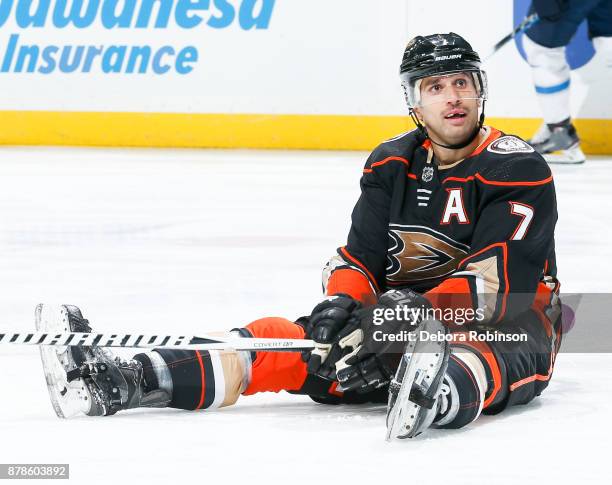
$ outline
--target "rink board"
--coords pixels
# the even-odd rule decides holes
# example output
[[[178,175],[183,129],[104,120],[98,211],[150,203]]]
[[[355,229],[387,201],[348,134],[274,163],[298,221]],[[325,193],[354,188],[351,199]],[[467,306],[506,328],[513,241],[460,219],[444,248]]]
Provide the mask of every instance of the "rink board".
[[[233,148],[253,148],[331,150],[371,150],[382,141],[415,127],[408,117],[391,116],[293,115],[264,115],[139,113],[27,112],[0,112],[0,124],[4,127],[0,136],[0,144],[23,145],[106,146],[131,147]],[[578,119],[576,123],[586,154],[612,154],[612,120],[600,119]],[[488,118],[486,122],[507,133],[512,133],[527,139],[538,129],[541,120],[525,118]]]
[[[506,1],[492,10],[485,0],[472,1],[469,8],[458,8],[453,0],[441,0],[432,4],[402,0],[312,0],[305,2],[270,0],[165,0],[126,2],[84,0],[82,12],[60,12],[63,2],[34,2],[14,0],[0,7],[0,77],[3,87],[0,93],[0,144],[171,147],[370,149],[383,140],[409,129],[410,123],[397,72],[407,40],[417,35],[453,31],[465,36],[482,56],[521,19],[527,0]],[[571,84],[571,114],[576,120],[588,154],[612,153],[612,100],[608,86],[612,68],[604,53],[595,53],[589,39],[582,38],[577,52],[570,44]],[[528,138],[536,131],[541,114],[528,65],[520,52],[520,40],[510,43],[483,63],[489,79],[489,99],[485,108],[491,124]],[[486,10],[487,22],[475,20]]]

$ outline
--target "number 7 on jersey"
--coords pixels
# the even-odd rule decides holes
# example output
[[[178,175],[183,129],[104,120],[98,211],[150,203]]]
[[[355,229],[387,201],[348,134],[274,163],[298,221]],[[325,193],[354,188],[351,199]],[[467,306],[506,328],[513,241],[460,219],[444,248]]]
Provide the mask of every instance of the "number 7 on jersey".
[[[518,225],[510,239],[513,240],[522,240],[525,236],[532,220],[534,215],[534,208],[526,204],[510,201],[510,210],[511,214],[520,216],[521,220]]]

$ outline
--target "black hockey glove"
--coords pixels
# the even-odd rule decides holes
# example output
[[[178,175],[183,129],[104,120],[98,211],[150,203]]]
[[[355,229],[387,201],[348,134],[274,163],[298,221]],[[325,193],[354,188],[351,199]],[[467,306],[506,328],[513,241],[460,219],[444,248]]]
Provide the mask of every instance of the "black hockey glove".
[[[382,295],[376,305],[355,312],[343,334],[350,329],[353,330],[339,341],[339,347],[346,352],[351,351],[336,363],[336,374],[343,390],[354,390],[361,393],[370,391],[388,384],[393,376],[406,346],[409,332],[414,331],[424,318],[427,311],[431,306],[428,300],[421,295],[410,290],[391,290]]]
[[[335,379],[335,364],[341,357],[344,352],[337,344],[339,333],[346,325],[353,312],[361,308],[361,303],[344,293],[328,297],[314,308],[311,314],[302,325],[304,326],[306,337],[314,340],[317,345],[315,349],[302,354],[302,360],[307,363],[307,371],[311,374],[315,374],[327,379]]]
[[[540,18],[549,21],[554,22],[559,20],[564,12],[567,8],[568,4],[568,0],[532,0],[532,10],[536,12]]]

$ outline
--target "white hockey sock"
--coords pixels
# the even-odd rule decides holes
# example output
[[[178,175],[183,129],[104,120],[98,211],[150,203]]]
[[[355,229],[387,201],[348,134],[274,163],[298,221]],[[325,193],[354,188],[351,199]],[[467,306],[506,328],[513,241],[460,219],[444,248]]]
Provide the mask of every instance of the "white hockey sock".
[[[158,381],[158,385],[159,389],[163,390],[169,393],[170,396],[172,396],[173,388],[173,384],[172,379],[169,368],[164,360],[158,352],[153,351],[147,354],[150,359],[156,376]]]
[[[594,37],[592,40],[597,55],[600,56],[601,62],[608,68],[612,68],[612,37]]]
[[[532,68],[532,75],[538,99],[544,119],[547,124],[557,123],[570,118],[570,67],[566,60],[564,47],[550,48],[538,44],[525,35],[522,40],[529,63]]]

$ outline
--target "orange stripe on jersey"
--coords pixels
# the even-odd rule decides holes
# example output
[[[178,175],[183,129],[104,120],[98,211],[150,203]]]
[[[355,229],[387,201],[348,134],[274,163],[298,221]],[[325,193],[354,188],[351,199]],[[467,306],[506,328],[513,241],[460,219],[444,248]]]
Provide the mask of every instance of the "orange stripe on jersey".
[[[377,292],[380,291],[376,280],[363,263],[362,263],[354,257],[347,251],[345,247],[341,247],[340,250],[343,256],[352,262],[366,273],[371,282],[374,286]]]
[[[525,181],[507,182],[503,182],[493,181],[486,179],[478,173],[476,173],[475,176],[481,182],[489,185],[502,186],[537,186],[544,185],[550,183],[553,179],[552,175],[545,179],[537,181]]]
[[[506,242],[501,242],[499,243],[494,243],[482,249],[475,253],[470,255],[465,258],[459,263],[458,267],[460,267],[467,261],[476,257],[490,249],[495,247],[500,246],[500,247],[505,246]]]
[[[368,279],[363,273],[354,269],[336,269],[329,278],[327,286],[327,295],[334,295],[340,293],[347,294],[366,305],[371,305],[376,303],[376,296]]]
[[[205,401],[205,387],[206,389],[205,380],[205,374],[204,367],[202,359],[200,352],[196,350],[195,352],[200,366],[201,374],[201,393],[200,400],[196,408],[197,409],[201,409]],[[211,379],[214,376],[210,376]]]
[[[375,162],[370,167],[374,167],[383,165],[391,161],[399,161],[403,163],[408,166],[410,165],[409,161],[406,159],[402,157],[393,156],[385,159],[381,161]]]
[[[476,179],[482,183],[489,185],[500,186],[519,186],[524,187],[537,186],[544,185],[551,182],[553,179],[552,175],[545,179],[537,181],[524,181],[502,182],[488,180],[478,173],[474,174],[476,175],[465,177],[448,177],[441,183],[452,182],[450,181],[466,183],[465,182],[473,181]]]
[[[501,136],[501,132],[493,127],[489,127],[490,132],[486,139],[477,146],[474,151],[465,158],[469,158],[478,155],[485,149],[495,140]],[[432,143],[430,139],[426,139],[424,143],[420,146],[428,150],[432,147]]]
[[[445,183],[449,181],[464,182],[472,181],[474,180],[474,176],[469,176],[464,178],[458,177],[448,177],[441,183]]]
[[[406,173],[407,177],[412,179],[417,180],[417,178],[416,174],[410,173]]]
[[[522,379],[514,383],[509,386],[510,391],[513,391],[519,387],[534,381],[545,381],[549,380],[552,375],[554,364],[554,352],[551,352],[550,357],[550,364],[549,369],[546,375],[538,374],[534,374],[528,377]]]
[[[374,167],[377,167],[385,164],[392,161],[398,161],[404,164],[408,167],[411,163],[406,159],[402,157],[393,156],[384,159],[380,161],[372,163],[369,169],[367,168],[363,170],[363,173],[372,173]]]
[[[481,153],[488,145],[501,136],[501,132],[495,128],[489,127],[490,132],[487,138],[477,146],[475,150],[465,158],[475,156]],[[420,145],[424,148],[428,150],[432,147],[432,141],[428,138]]]
[[[471,154],[466,157],[467,158],[479,155],[482,151],[488,147],[492,142],[501,136],[501,132],[493,127],[490,127],[491,132],[484,142],[479,145]]]

